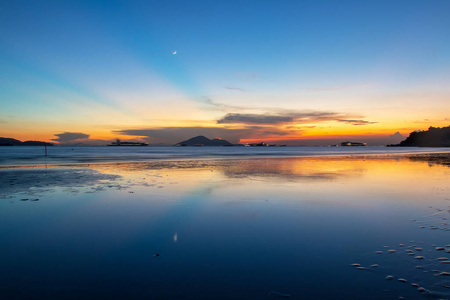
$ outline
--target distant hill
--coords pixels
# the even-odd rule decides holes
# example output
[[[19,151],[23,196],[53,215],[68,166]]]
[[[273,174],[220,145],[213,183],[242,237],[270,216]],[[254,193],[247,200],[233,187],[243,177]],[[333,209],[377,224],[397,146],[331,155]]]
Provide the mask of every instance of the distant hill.
[[[234,145],[225,140],[219,139],[212,139],[212,140],[204,136],[197,136],[187,140],[177,143],[176,146],[232,146]]]
[[[0,137],[0,146],[43,146],[45,145],[50,146],[54,146],[52,145],[54,144],[45,142],[39,141],[27,141],[23,142],[19,140],[11,138],[8,138]]]
[[[397,145],[388,145],[391,146],[406,146],[429,147],[450,147],[450,126],[446,127],[439,128],[433,127],[429,127],[428,131],[419,131],[411,132],[408,138]]]

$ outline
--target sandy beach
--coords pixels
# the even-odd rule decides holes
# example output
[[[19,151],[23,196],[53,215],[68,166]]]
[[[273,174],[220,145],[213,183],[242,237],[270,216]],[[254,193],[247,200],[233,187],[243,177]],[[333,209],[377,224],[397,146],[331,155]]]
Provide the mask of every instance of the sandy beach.
[[[450,295],[450,222],[450,154],[428,154],[366,155],[355,156],[224,159],[74,164],[43,166],[10,166],[0,168],[0,257],[0,299],[269,299],[280,298],[303,299],[418,299],[429,297],[448,299]]]

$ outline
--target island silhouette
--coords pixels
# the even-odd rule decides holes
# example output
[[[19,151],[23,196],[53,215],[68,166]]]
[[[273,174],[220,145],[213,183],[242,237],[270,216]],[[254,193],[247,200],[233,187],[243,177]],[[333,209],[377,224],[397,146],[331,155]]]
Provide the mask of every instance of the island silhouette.
[[[409,147],[413,146],[418,147],[450,147],[450,126],[440,128],[438,127],[430,127],[425,131],[417,131],[411,132],[408,138],[407,138],[399,144],[393,145],[387,145],[390,146],[398,146]]]
[[[233,146],[233,144],[226,140],[222,139],[210,139],[204,136],[197,136],[178,143],[177,142],[176,146]]]
[[[12,138],[10,138],[0,137],[0,146],[55,146],[51,143],[39,141],[25,141],[23,142],[19,140]]]

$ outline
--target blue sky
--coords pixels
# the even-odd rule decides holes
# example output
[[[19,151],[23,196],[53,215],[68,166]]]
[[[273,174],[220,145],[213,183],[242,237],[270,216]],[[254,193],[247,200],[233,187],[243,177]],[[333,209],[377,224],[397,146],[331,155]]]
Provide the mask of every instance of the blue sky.
[[[27,126],[35,129],[39,136],[49,140],[57,132],[82,132],[101,138],[112,137],[113,132],[130,129],[160,129],[176,127],[221,127],[215,122],[228,113],[239,113],[268,115],[288,110],[339,113],[353,119],[368,120],[372,125],[343,128],[341,123],[329,130],[334,134],[338,131],[362,135],[394,133],[413,129],[413,123],[429,119],[435,125],[445,125],[449,111],[450,49],[450,1],[4,1],[0,6],[0,93],[1,106],[0,122],[6,124],[0,134],[25,136]],[[325,135],[325,123],[310,122],[309,126],[324,127],[312,135]],[[309,135],[304,127],[299,134],[299,140]],[[23,118],[30,120],[29,124],[17,124]],[[425,121],[417,129],[428,126]],[[152,136],[139,136],[151,140]],[[239,139],[251,138],[248,134]]]

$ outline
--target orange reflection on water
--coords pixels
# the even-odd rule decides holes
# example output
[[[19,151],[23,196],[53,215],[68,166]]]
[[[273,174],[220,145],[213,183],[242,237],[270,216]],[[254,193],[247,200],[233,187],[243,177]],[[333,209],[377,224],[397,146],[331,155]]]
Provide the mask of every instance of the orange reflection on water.
[[[437,189],[448,195],[448,179],[450,170],[446,164],[448,160],[447,156],[437,159],[430,159],[430,156],[413,157],[399,156],[367,156],[365,157],[277,158],[226,160],[135,163],[103,164],[92,165],[89,167],[104,173],[120,175],[139,192],[175,197],[180,200],[191,194],[196,193],[211,200],[224,201],[237,201],[268,198],[293,201],[307,201],[313,203],[327,203],[353,205],[378,205],[387,201],[397,201],[420,202],[435,196]]]

